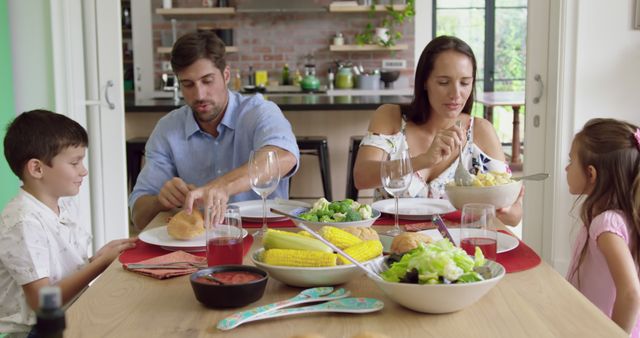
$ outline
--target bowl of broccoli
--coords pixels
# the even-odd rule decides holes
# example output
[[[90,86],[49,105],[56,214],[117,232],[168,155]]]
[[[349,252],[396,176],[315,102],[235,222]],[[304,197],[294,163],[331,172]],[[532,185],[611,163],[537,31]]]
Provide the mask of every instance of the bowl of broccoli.
[[[311,208],[302,207],[294,210],[290,213],[295,216],[292,220],[295,224],[302,223],[310,227],[315,230],[317,230],[326,225],[331,225],[337,227],[370,227],[380,216],[380,212],[369,205],[365,204],[361,204],[354,200],[348,199],[330,202],[324,198],[321,198],[315,202]]]

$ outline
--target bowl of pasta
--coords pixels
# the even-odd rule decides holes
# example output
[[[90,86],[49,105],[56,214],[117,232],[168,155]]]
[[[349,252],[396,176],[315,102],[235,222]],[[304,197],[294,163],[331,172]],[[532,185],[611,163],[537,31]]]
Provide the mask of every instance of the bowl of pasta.
[[[471,203],[485,203],[494,205],[497,209],[507,207],[513,205],[518,197],[522,186],[522,182],[511,179],[510,173],[481,173],[474,176],[473,186],[457,186],[453,181],[446,185],[445,190],[449,200],[456,209],[461,210],[464,204]]]

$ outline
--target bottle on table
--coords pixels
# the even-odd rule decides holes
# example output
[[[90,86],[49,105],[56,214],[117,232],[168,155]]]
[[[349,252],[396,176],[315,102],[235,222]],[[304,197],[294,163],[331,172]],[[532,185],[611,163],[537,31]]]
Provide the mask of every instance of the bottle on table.
[[[64,311],[61,309],[62,301],[60,288],[56,286],[47,286],[49,287],[44,287],[39,290],[39,308],[36,314],[36,321],[35,328],[37,337],[41,337],[54,338],[63,337],[63,333],[66,326]]]
[[[249,86],[255,86],[255,75],[252,66],[249,66],[248,83]]]
[[[240,69],[236,69],[235,75],[234,76],[232,88],[236,91],[240,91],[242,87],[242,82],[241,78]]]

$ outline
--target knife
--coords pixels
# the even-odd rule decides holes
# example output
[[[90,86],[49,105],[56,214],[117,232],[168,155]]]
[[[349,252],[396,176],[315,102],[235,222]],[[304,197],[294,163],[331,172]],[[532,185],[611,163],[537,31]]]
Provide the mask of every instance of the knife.
[[[436,225],[438,230],[443,237],[443,238],[447,238],[451,243],[455,245],[455,243],[447,228],[439,214],[434,214],[432,217],[432,222]]]

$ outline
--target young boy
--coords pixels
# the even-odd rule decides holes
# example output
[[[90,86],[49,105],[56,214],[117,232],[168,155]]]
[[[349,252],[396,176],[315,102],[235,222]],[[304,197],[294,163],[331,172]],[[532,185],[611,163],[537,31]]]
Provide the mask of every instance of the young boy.
[[[16,197],[7,204],[0,217],[0,333],[17,333],[11,336],[27,335],[36,319],[34,311],[38,308],[38,290],[44,286],[55,285],[60,286],[63,304],[77,295],[95,278],[124,250],[134,247],[135,238],[112,241],[99,250],[93,258],[88,258],[87,253],[91,237],[78,223],[78,211],[75,199],[67,197],[77,195],[83,179],[88,173],[83,164],[88,140],[86,130],[76,122],[62,115],[43,110],[33,110],[20,115],[9,125],[4,141],[4,154],[11,169],[21,180],[23,184]]]

